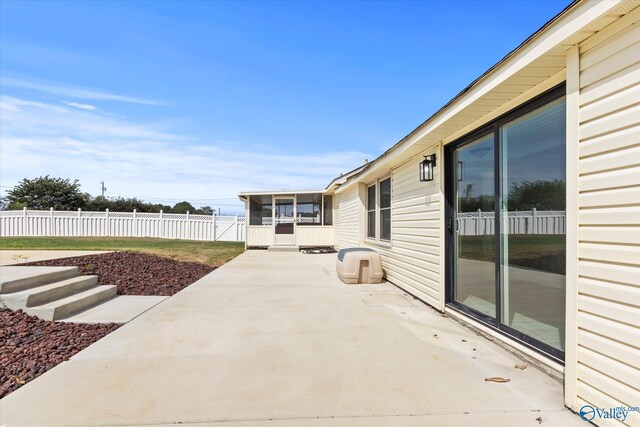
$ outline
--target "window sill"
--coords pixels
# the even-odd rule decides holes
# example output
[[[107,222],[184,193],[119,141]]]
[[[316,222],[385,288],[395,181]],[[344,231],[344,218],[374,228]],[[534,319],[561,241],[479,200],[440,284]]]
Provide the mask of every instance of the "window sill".
[[[388,249],[392,248],[392,245],[390,241],[382,241],[367,239],[365,239],[364,243],[368,245],[370,245]]]

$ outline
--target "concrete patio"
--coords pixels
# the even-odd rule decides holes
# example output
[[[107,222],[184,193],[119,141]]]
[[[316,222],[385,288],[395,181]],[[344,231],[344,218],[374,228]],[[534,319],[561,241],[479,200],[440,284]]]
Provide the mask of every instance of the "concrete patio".
[[[177,423],[207,425],[303,425],[529,426],[551,426],[584,426],[584,422],[563,407],[562,384],[530,366],[523,371],[513,367],[523,362],[491,342],[438,313],[389,284],[363,286],[343,285],[335,274],[335,255],[311,255],[255,251],[247,252],[158,305],[65,362],[0,401],[0,425],[160,425]],[[509,383],[484,382],[485,377],[510,377]]]

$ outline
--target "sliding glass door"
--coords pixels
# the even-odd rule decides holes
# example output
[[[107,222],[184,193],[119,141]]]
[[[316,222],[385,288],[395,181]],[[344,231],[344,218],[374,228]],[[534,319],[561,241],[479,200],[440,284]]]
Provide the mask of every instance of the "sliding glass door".
[[[561,87],[501,118],[476,133],[457,142],[447,152],[447,176],[448,198],[449,302],[490,325],[558,359],[563,357],[565,328],[565,178],[566,172],[565,101]]]

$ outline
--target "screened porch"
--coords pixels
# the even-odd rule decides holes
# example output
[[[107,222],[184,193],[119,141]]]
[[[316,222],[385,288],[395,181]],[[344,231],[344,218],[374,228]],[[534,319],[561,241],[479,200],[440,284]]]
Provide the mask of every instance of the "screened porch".
[[[243,193],[239,196],[245,201],[247,223],[246,244],[247,248],[268,247],[305,247],[334,246],[334,231],[333,227],[334,211],[333,195],[318,191],[301,191],[299,192],[262,193]]]

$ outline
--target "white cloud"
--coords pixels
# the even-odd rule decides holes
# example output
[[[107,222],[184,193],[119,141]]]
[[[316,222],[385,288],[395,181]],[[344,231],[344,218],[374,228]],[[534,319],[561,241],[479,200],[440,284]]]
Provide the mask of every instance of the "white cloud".
[[[85,110],[93,111],[99,109],[96,106],[89,104],[73,102],[69,102],[65,101],[64,104],[78,109]]]
[[[151,105],[165,105],[167,104],[159,101],[133,97],[115,94],[95,89],[79,87],[55,82],[8,77],[0,77],[0,86],[20,88],[72,98],[96,100],[101,101],[113,101],[138,104]]]
[[[0,180],[5,187],[15,185],[21,178],[47,175],[79,179],[85,191],[95,194],[99,193],[99,181],[105,181],[111,194],[140,197],[149,201],[189,200],[201,205],[223,206],[223,212],[231,210],[240,213],[241,204],[235,200],[221,200],[235,197],[239,191],[293,188],[306,189],[323,188],[335,177],[361,164],[368,154],[356,152],[339,152],[298,155],[274,152],[266,148],[255,150],[244,145],[213,142],[197,143],[184,136],[165,131],[163,124],[137,124],[118,117],[106,116],[95,110],[68,108],[9,97],[0,97]]]

